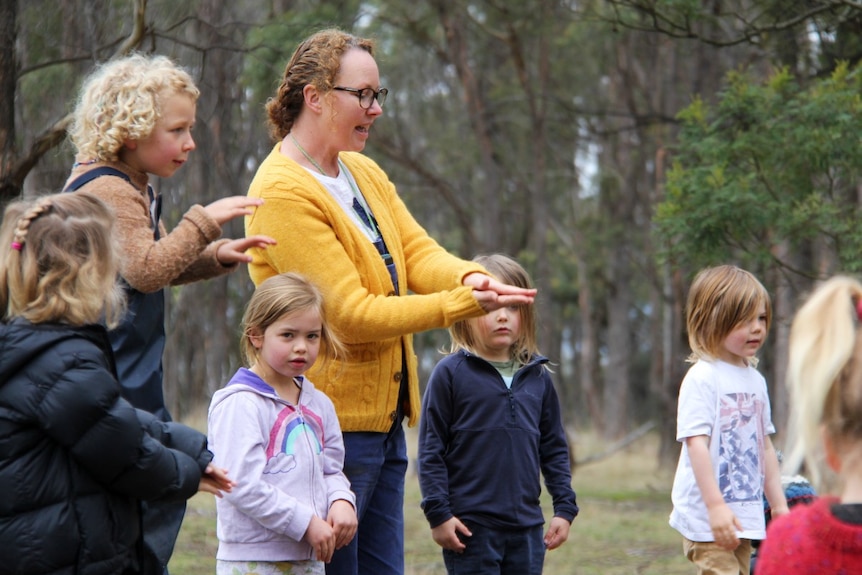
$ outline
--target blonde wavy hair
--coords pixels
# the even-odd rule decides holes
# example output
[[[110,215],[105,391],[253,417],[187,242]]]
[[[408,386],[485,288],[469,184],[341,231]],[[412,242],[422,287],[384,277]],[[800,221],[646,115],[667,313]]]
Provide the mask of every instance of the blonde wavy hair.
[[[498,280],[504,283],[522,288],[533,289],[533,283],[529,275],[521,265],[510,257],[500,254],[479,255],[472,260],[481,265]],[[522,364],[528,363],[533,356],[539,354],[537,342],[537,324],[536,310],[534,305],[523,305],[518,307],[521,323],[519,338],[510,347],[510,357]],[[449,329],[451,341],[449,352],[454,353],[459,350],[463,350],[476,354],[476,333],[473,318],[455,322]]]
[[[803,464],[817,490],[831,491],[837,478],[832,473],[825,459],[821,431],[841,455],[845,469],[851,454],[859,462],[862,451],[862,333],[860,325],[859,305],[862,300],[862,282],[847,276],[835,276],[819,286],[797,312],[792,323],[789,341],[787,383],[791,404],[788,448],[783,464],[786,472],[795,473]]]
[[[18,201],[7,206],[0,229],[0,307],[4,321],[20,317],[34,323],[56,322],[78,326],[100,322],[103,317],[109,327],[116,326],[125,311],[124,293],[118,281],[119,257],[115,248],[113,211],[97,197],[84,192],[46,195],[33,201]]]
[[[318,288],[302,275],[290,272],[273,276],[260,283],[255,290],[246,307],[241,324],[242,335],[241,350],[246,367],[250,367],[258,361],[259,352],[251,342],[251,337],[260,335],[271,325],[286,315],[312,310],[318,311],[321,321],[321,342],[320,355],[323,359],[323,363],[346,356],[346,348],[329,324],[325,313],[323,296]]]
[[[765,308],[767,334],[772,321],[771,299],[766,289],[754,275],[747,271],[731,265],[722,265],[701,270],[697,275],[691,285],[687,301],[687,328],[689,344],[691,351],[688,361],[693,363],[700,359],[714,359],[719,356],[725,338],[740,324],[753,318],[759,313],[761,306]],[[752,358],[752,365],[756,366],[758,358]]]
[[[124,58],[104,63],[85,79],[73,116],[73,123],[69,132],[70,139],[75,146],[80,160],[116,161],[120,151],[127,140],[140,140],[149,136],[161,114],[160,104],[165,98],[183,93],[196,102],[200,93],[190,75],[166,56],[133,54]]]
[[[274,97],[269,99],[266,105],[270,134],[274,140],[280,140],[288,134],[301,111],[304,103],[303,88],[308,85],[313,85],[321,94],[330,93],[335,85],[335,80],[340,70],[342,57],[351,49],[358,48],[374,56],[374,43],[369,39],[361,38],[337,29],[325,29],[314,34],[301,42],[286,65],[281,82]]]

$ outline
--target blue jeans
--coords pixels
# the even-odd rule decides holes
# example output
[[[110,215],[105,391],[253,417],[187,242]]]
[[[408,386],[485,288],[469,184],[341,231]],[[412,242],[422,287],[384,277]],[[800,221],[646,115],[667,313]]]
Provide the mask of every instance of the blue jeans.
[[[357,512],[359,523],[357,533],[349,545],[335,552],[331,561],[326,567],[326,575],[404,575],[404,523],[403,508],[405,479],[408,462],[406,450],[406,441],[403,427],[396,425],[390,433],[344,432],[345,458],[344,471],[356,496]]]
[[[474,524],[468,522],[467,526],[473,534],[469,537],[458,535],[467,548],[461,553],[443,549],[443,558],[448,575],[541,575],[543,567],[545,548],[543,537],[543,525],[517,530],[501,530]]]

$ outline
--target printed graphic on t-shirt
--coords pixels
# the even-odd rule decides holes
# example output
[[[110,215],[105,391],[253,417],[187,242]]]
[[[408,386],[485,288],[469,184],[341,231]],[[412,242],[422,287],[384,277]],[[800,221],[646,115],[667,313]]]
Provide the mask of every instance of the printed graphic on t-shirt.
[[[720,435],[719,458],[719,484],[724,500],[729,503],[733,502],[762,501],[762,489],[763,475],[761,467],[762,455],[762,417],[764,406],[756,394],[746,393],[737,393],[721,396],[719,414]]]
[[[321,454],[323,447],[323,429],[322,422],[319,416],[305,408],[300,412],[293,406],[286,406],[279,414],[269,433],[269,441],[266,447],[266,455],[267,463],[264,473],[287,473],[295,467],[295,455],[299,452],[316,455]]]

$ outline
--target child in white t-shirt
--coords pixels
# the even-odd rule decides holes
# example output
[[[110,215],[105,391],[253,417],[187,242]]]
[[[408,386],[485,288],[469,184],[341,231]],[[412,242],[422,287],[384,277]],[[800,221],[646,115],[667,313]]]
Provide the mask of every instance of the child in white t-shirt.
[[[687,326],[692,364],[680,387],[677,422],[677,440],[683,444],[672,492],[673,508],[669,523],[684,536],[684,553],[698,568],[698,573],[749,575],[752,540],[765,538],[764,493],[774,516],[789,512],[783,491],[777,457],[769,435],[775,433],[765,379],[756,369],[756,354],[765,340],[771,320],[770,298],[762,284],[750,273],[734,266],[725,265],[701,270],[691,286],[687,306]]]

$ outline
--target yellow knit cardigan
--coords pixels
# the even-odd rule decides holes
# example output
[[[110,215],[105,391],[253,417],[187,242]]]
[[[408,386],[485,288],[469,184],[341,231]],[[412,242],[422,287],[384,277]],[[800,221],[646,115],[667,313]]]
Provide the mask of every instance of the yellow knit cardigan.
[[[252,250],[253,261],[248,270],[255,285],[275,274],[293,271],[303,275],[320,287],[325,299],[325,311],[330,325],[348,346],[349,355],[344,362],[328,362],[325,373],[320,373],[320,363],[309,371],[308,377],[333,400],[343,431],[389,431],[394,418],[402,370],[402,348],[407,361],[409,400],[409,425],[416,425],[420,403],[416,361],[411,334],[430,329],[446,327],[459,320],[485,314],[468,287],[461,285],[463,277],[474,272],[488,273],[480,266],[453,256],[435,242],[412,217],[383,170],[370,159],[359,153],[341,153],[341,159],[354,177],[376,219],[397,270],[402,296],[395,297],[389,273],[376,249],[326,189],[304,168],[279,152],[280,142],[263,162],[249,188],[248,196],[264,198],[264,203],[245,219],[246,235],[265,234],[277,239],[277,245]]]

